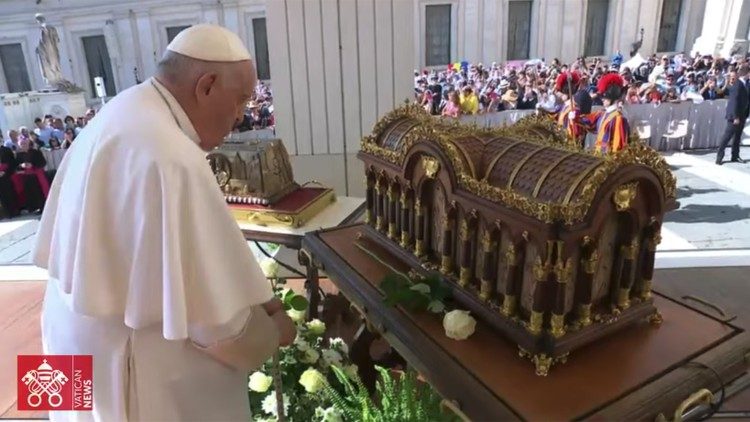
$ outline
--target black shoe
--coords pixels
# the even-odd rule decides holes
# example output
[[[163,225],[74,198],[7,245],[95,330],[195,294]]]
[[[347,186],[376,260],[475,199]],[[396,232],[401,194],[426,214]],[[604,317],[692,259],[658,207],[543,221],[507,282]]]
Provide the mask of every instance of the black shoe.
[[[717,165],[721,165],[719,166],[723,165],[723,161],[719,160],[715,161],[716,166]]]
[[[735,162],[743,164],[748,162],[747,161],[741,158],[738,157],[736,158],[731,159],[731,162]]]

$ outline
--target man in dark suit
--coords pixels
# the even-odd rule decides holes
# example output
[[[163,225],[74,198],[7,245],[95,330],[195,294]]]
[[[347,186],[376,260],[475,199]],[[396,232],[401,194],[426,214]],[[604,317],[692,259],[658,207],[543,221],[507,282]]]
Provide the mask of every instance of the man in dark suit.
[[[725,116],[728,123],[720,143],[716,158],[716,164],[721,165],[724,156],[725,150],[729,143],[730,139],[732,140],[731,149],[731,161],[734,162],[744,163],[745,161],[739,157],[740,145],[740,141],[744,127],[750,111],[750,83],[748,80],[748,72],[750,69],[747,64],[743,64],[738,70],[737,75],[737,80],[729,88],[729,96]]]

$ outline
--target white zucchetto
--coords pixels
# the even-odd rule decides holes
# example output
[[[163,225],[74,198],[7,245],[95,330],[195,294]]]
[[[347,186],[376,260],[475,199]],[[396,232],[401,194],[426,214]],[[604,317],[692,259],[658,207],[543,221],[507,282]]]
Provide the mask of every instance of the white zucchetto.
[[[199,60],[215,62],[237,62],[251,59],[251,55],[239,37],[231,31],[221,26],[210,24],[196,24],[180,32],[166,48],[170,51]]]

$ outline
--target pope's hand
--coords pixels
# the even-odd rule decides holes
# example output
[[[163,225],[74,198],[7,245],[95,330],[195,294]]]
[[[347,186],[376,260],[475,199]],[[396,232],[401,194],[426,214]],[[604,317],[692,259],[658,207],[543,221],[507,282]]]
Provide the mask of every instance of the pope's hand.
[[[297,333],[295,324],[289,316],[284,312],[276,312],[270,316],[276,324],[279,334],[279,346],[283,347],[291,345],[295,340]]]
[[[262,305],[267,314],[270,316],[282,310],[283,310],[283,304],[279,298],[275,297]]]

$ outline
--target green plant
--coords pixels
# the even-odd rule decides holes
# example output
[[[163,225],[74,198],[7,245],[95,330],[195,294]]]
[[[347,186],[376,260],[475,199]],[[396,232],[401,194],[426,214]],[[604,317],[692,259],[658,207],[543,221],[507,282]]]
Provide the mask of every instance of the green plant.
[[[339,384],[343,386],[343,393],[333,385],[327,384],[324,388],[325,394],[340,413],[344,420],[351,422],[450,422],[459,420],[455,415],[443,413],[441,406],[441,398],[427,383],[418,381],[414,372],[407,372],[395,377],[390,370],[376,366],[379,376],[376,386],[376,399],[372,399],[369,392],[357,374],[349,375],[334,366],[333,371]]]
[[[384,303],[389,306],[401,305],[410,310],[425,310],[435,313],[439,313],[445,310],[444,300],[449,296],[450,292],[437,275],[431,275],[425,278],[419,277],[410,278],[404,274],[397,272],[392,272],[384,277],[380,284],[380,288],[384,291]]]

